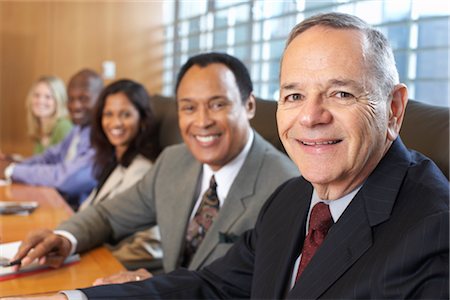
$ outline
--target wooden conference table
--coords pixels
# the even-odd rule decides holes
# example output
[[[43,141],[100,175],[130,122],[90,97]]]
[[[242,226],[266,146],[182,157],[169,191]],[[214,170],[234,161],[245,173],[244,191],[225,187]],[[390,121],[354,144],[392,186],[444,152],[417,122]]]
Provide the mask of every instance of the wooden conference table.
[[[37,294],[51,294],[60,290],[72,289],[90,286],[96,278],[107,276],[125,269],[112,255],[105,247],[100,247],[82,254],[79,262],[57,269],[48,270],[34,274],[20,277],[3,281],[0,281],[0,296],[11,296]],[[23,239],[31,229],[44,228],[53,229],[62,221],[68,218],[73,212],[60,195],[54,189],[43,187],[36,187],[18,184],[14,184],[5,186],[0,186],[0,201],[37,201],[40,205],[34,212],[27,216],[11,215],[0,215],[0,243],[17,241]]]

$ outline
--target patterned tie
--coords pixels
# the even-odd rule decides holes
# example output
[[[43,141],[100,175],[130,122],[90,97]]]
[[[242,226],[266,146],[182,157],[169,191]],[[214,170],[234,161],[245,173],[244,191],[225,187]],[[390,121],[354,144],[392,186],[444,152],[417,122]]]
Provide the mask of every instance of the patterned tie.
[[[187,230],[183,264],[183,266],[188,266],[192,258],[202,241],[208,230],[211,226],[218,213],[220,207],[220,203],[217,194],[217,186],[214,175],[211,178],[209,187],[203,196],[200,204],[193,218],[190,222]]]
[[[298,280],[301,274],[304,270],[311,259],[324,240],[329,230],[333,223],[332,217],[328,205],[322,202],[318,202],[312,209],[310,218],[309,223],[309,228],[307,236],[306,236],[302,252],[301,260],[299,268],[297,273],[296,280]]]

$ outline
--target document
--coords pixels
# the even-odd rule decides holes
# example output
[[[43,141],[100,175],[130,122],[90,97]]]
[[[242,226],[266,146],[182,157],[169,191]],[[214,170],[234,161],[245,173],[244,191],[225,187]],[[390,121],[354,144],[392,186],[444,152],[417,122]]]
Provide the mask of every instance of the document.
[[[21,268],[16,272],[14,272],[13,267],[0,267],[0,281],[12,279],[22,276],[29,275],[48,270],[53,270],[49,267],[44,265],[39,265],[37,260],[31,264],[27,267]],[[21,241],[6,243],[0,244],[0,261],[8,260],[12,259],[17,252],[19,248]],[[64,265],[72,264],[77,262],[81,259],[78,254],[73,254],[75,255],[70,256],[64,261]]]
[[[0,215],[28,215],[31,213],[39,206],[38,202],[34,201],[23,202],[5,201],[0,201]]]

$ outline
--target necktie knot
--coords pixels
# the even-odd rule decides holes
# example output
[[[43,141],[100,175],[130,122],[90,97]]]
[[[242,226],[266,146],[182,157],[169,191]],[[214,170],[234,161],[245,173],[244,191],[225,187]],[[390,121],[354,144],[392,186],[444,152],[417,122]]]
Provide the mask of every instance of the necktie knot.
[[[217,193],[217,183],[216,183],[214,175],[213,175],[210,180],[209,189],[205,192],[204,197],[206,199],[202,200],[205,202],[202,204],[217,208],[218,210],[219,206],[219,203]]]
[[[329,209],[328,205],[322,202],[319,202],[312,208],[309,224],[311,230],[318,231],[322,233],[326,234],[333,223],[332,217]]]

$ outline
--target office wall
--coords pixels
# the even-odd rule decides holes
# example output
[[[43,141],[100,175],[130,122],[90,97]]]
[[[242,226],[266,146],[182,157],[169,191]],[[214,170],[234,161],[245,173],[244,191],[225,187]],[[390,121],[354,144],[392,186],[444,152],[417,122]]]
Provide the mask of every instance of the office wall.
[[[32,145],[26,134],[25,111],[24,103],[29,87],[36,78],[44,74],[58,75],[67,83],[71,75],[82,68],[88,67],[102,73],[102,61],[111,60],[116,63],[116,78],[127,77],[141,82],[147,87],[150,93],[160,92],[162,84],[163,31],[162,22],[162,1],[156,1],[31,1],[27,2],[17,1],[0,1],[0,150],[4,152],[17,152],[27,155],[31,154]]]

